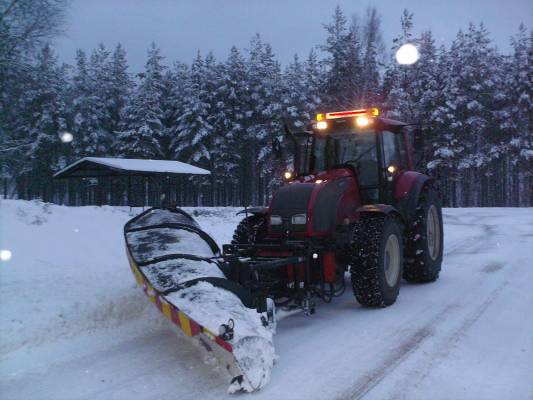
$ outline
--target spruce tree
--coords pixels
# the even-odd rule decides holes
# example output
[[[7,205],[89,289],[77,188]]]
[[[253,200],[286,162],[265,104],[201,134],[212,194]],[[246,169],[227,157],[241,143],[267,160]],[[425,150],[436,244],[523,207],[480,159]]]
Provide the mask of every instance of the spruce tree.
[[[507,157],[508,163],[506,171],[510,179],[508,183],[510,194],[509,206],[531,206],[533,202],[533,91],[533,31],[528,32],[524,25],[520,25],[518,33],[511,40],[513,51],[506,70],[505,83],[505,91],[508,102],[507,110],[501,123],[507,134]]]
[[[126,56],[126,52],[120,43],[116,45],[112,54],[107,67],[108,74],[107,81],[107,111],[109,118],[109,123],[108,130],[116,141],[116,134],[121,125],[124,109],[134,87],[134,83],[128,70],[128,66]]]
[[[72,102],[72,132],[76,138],[75,146],[78,157],[91,156],[99,156],[107,154],[112,141],[106,125],[109,119],[106,107],[106,91],[109,82],[106,75],[105,65],[109,53],[102,45],[94,51],[89,62],[83,50],[78,50],[76,57],[76,68],[71,92]]]
[[[372,7],[367,10],[365,26],[363,28],[363,44],[362,65],[359,77],[357,72],[353,75],[358,77],[361,84],[356,88],[357,92],[357,107],[364,107],[377,106],[382,100],[380,93],[380,58],[383,52],[383,41],[381,35],[380,19],[376,7]]]
[[[312,49],[311,49],[304,65],[305,73],[306,99],[304,108],[306,115],[309,120],[313,119],[316,113],[318,108],[322,102],[322,95],[321,88],[324,78],[316,52]]]
[[[223,192],[224,203],[230,203],[234,205],[241,205],[240,194],[240,188],[245,176],[244,162],[248,157],[248,145],[246,128],[248,121],[247,115],[249,90],[248,73],[245,59],[237,48],[234,46],[230,49],[230,53],[222,68],[221,85],[219,92],[219,97],[223,97],[223,110],[218,110],[224,114],[222,129],[223,129],[223,138],[219,172],[223,178]]]
[[[323,26],[327,32],[327,36],[326,43],[320,47],[327,54],[323,62],[327,71],[324,84],[324,102],[327,107],[343,108],[348,107],[353,103],[355,94],[353,67],[359,64],[359,56],[354,38],[356,33],[356,29],[348,30],[346,17],[338,5],[335,9],[332,22]]]
[[[27,92],[23,100],[26,114],[23,128],[25,136],[31,141],[31,146],[27,149],[26,156],[29,161],[31,170],[28,177],[30,184],[28,189],[33,196],[39,196],[45,201],[51,201],[53,194],[51,180],[53,174],[66,165],[67,161],[65,157],[69,152],[70,144],[62,143],[60,139],[60,134],[67,129],[67,112],[65,103],[67,83],[65,78],[67,74],[66,67],[58,67],[57,58],[50,46],[46,45],[37,56],[32,78],[32,89]]]
[[[164,117],[161,104],[163,87],[163,75],[165,68],[162,63],[162,57],[158,48],[153,42],[148,51],[148,57],[144,72],[138,75],[140,82],[131,100],[125,108],[122,128],[117,137],[116,148],[118,155],[126,157],[151,158],[161,157],[160,139],[163,133],[164,127],[162,121]]]
[[[176,147],[176,155],[185,161],[195,163],[201,166],[206,166],[210,156],[206,142],[211,131],[211,127],[208,122],[210,107],[208,100],[209,95],[205,77],[206,69],[205,62],[199,52],[192,64],[190,77],[184,90],[183,94],[185,102],[183,108],[183,112],[177,116],[175,123],[176,128],[175,133],[177,146]]]

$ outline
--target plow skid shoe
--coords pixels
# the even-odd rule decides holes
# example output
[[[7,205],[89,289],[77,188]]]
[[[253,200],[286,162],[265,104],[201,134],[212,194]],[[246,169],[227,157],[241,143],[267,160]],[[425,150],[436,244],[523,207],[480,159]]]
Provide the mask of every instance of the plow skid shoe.
[[[147,296],[167,318],[183,330],[187,336],[198,339],[203,348],[213,353],[225,366],[232,378],[229,389],[230,393],[241,391],[251,392],[259,389],[268,383],[275,356],[272,338],[273,330],[264,324],[267,315],[251,308],[242,294],[244,290],[240,285],[227,279],[219,266],[220,251],[214,240],[202,230],[193,218],[180,209],[168,209],[152,208],[135,217],[125,225],[124,232],[128,257],[133,274]]]

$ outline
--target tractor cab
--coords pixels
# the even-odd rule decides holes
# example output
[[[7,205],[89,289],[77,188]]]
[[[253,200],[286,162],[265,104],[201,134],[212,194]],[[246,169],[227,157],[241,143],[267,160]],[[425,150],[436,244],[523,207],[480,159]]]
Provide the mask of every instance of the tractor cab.
[[[399,176],[405,171],[412,170],[412,161],[409,138],[404,123],[380,117],[378,108],[324,113],[319,113],[307,138],[296,143],[295,162],[296,171],[294,175],[317,175],[324,176],[329,171],[342,168],[350,170],[357,180],[362,202],[366,204],[379,203],[390,203],[392,195],[391,191],[395,178]],[[287,174],[292,179],[293,173]]]

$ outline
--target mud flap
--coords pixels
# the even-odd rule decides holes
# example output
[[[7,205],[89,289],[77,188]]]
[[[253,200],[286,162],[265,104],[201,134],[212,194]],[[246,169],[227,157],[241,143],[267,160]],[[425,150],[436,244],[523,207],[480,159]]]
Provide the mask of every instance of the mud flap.
[[[179,209],[168,209],[152,208],[135,217],[125,225],[124,232],[128,257],[133,274],[147,296],[169,320],[182,329],[186,335],[198,339],[207,350],[218,349],[212,353],[223,354],[223,362],[232,378],[228,392],[233,393],[240,391],[252,392],[268,384],[275,357],[272,337],[274,332],[273,326],[266,323],[272,315],[257,312],[251,298],[245,288],[226,278],[217,261],[220,251],[215,241],[201,229],[191,216]]]

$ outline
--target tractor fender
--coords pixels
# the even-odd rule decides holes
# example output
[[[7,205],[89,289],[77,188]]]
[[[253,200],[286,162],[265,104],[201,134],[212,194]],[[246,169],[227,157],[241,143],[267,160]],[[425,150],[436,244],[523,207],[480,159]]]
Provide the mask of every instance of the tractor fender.
[[[236,215],[239,215],[248,213],[254,215],[266,215],[268,212],[268,207],[251,207],[244,210],[239,211]]]
[[[402,222],[403,222],[402,216],[394,206],[385,204],[367,204],[357,208],[356,213],[380,213],[386,215],[394,215],[399,217]]]
[[[412,221],[416,213],[416,209],[422,189],[428,184],[434,181],[434,179],[426,175],[417,173],[410,183],[410,187],[405,191],[403,196],[396,199],[396,204],[397,208],[406,221],[408,222]]]

